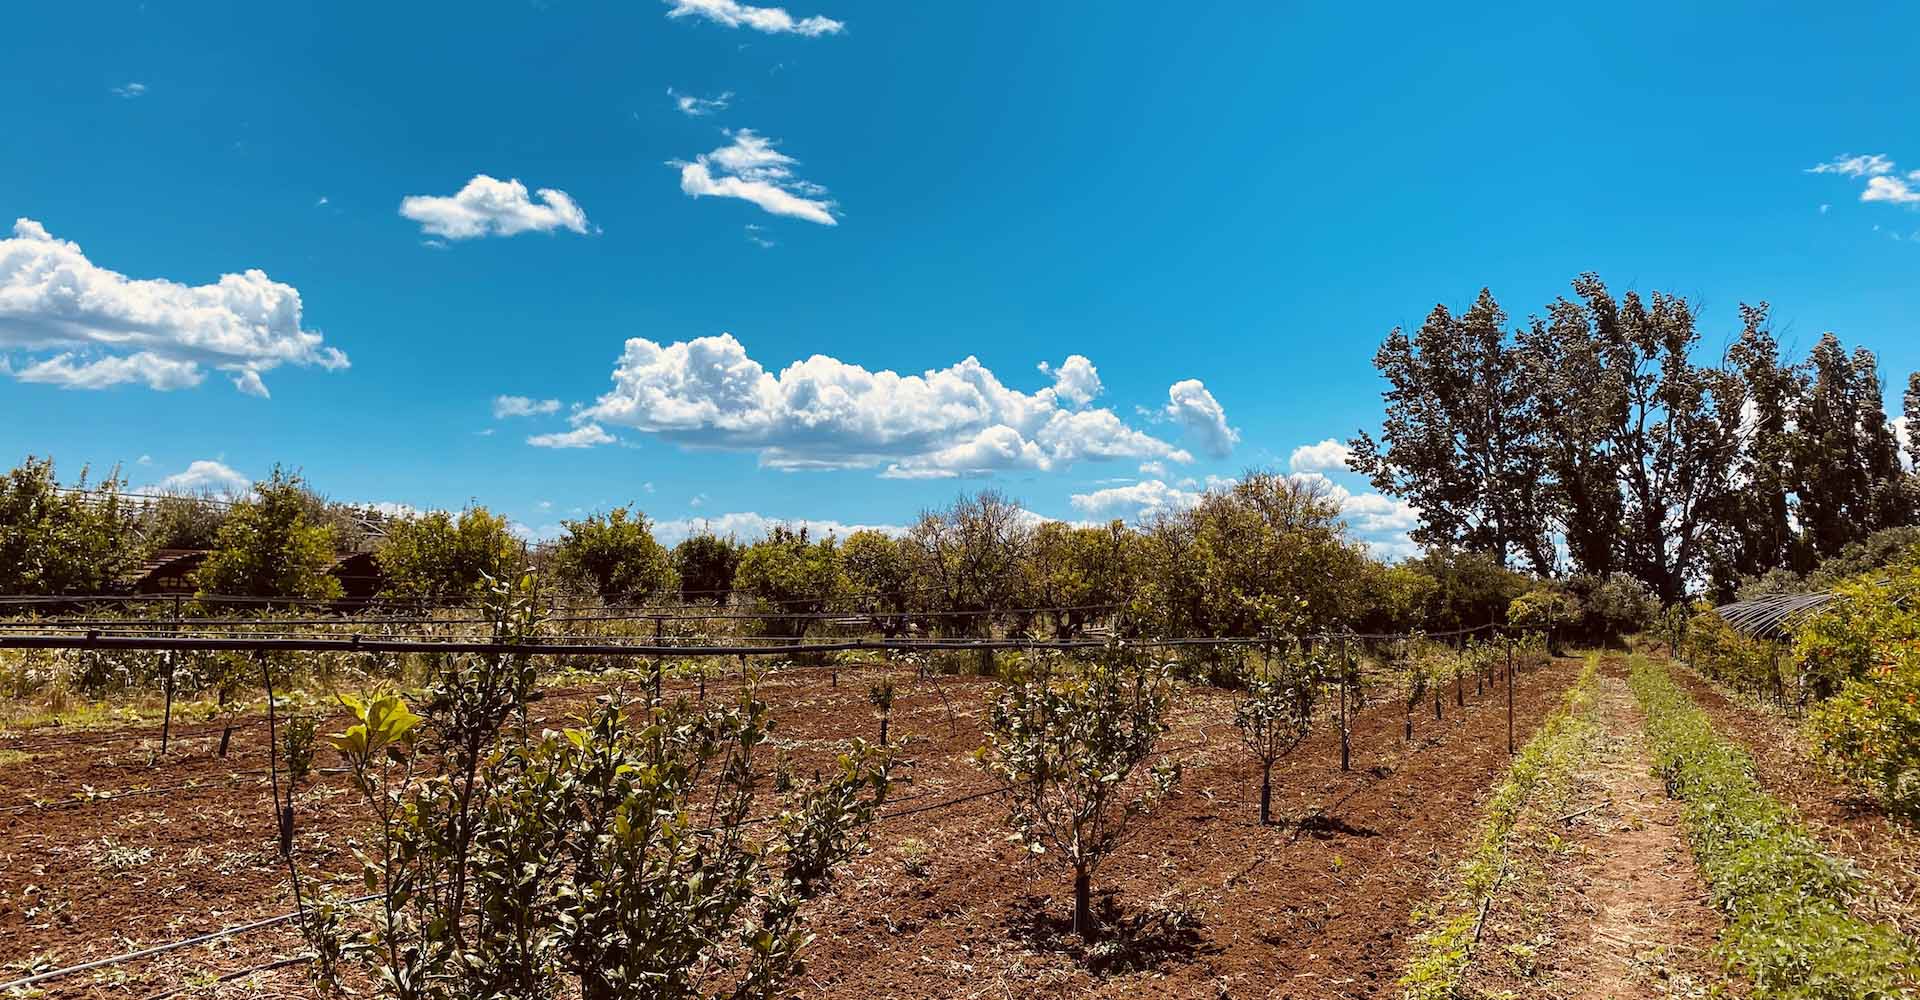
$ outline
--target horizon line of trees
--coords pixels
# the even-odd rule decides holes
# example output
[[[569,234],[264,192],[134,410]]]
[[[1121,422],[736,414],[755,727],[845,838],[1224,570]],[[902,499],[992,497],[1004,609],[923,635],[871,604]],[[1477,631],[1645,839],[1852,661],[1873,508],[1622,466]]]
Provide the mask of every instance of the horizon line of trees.
[[[1371,632],[1450,629],[1505,621],[1512,601],[1543,583],[1471,550],[1442,550],[1396,564],[1382,563],[1354,538],[1324,482],[1257,470],[1206,493],[1190,508],[1131,524],[1076,525],[1037,520],[1001,492],[985,489],[921,514],[901,536],[865,529],[841,538],[783,524],[748,542],[704,531],[664,546],[644,513],[626,506],[563,522],[559,539],[531,546],[513,535],[508,520],[481,507],[392,518],[372,549],[383,579],[380,595],[399,605],[474,597],[493,579],[536,567],[547,585],[584,601],[609,605],[667,600],[765,611],[764,633],[800,638],[814,622],[777,617],[776,612],[846,612],[870,617],[891,637],[916,624],[953,635],[1024,634],[1082,635],[1090,626],[1115,620],[1124,635],[1219,637],[1342,629]],[[299,474],[277,468],[245,498],[218,508],[186,498],[160,506],[125,503],[114,476],[83,493],[56,488],[50,461],[33,459],[0,479],[0,593],[89,594],[105,592],[148,551],[190,539],[211,552],[193,581],[203,595],[335,600],[341,584],[329,571],[342,551],[364,548],[353,519],[319,498]],[[1575,582],[1569,608],[1607,581]]]
[[[1920,481],[1907,466],[1920,460],[1920,439],[1902,442],[1886,410],[1876,356],[1864,347],[1848,352],[1836,335],[1826,332],[1800,361],[1784,357],[1764,303],[1740,306],[1741,327],[1719,358],[1705,357],[1692,303],[1662,292],[1616,298],[1591,272],[1572,281],[1572,291],[1514,328],[1487,288],[1463,314],[1438,304],[1416,331],[1391,330],[1373,361],[1388,385],[1379,437],[1361,431],[1350,443],[1349,465],[1382,492],[1406,500],[1421,511],[1411,539],[1430,549],[1464,549],[1548,578],[1569,572],[1602,579],[1622,572],[1644,583],[1665,606],[1701,591],[1724,601],[1761,578],[1798,578],[1881,532],[1920,524]],[[1920,427],[1920,372],[1908,378],[1902,412],[1909,426]]]

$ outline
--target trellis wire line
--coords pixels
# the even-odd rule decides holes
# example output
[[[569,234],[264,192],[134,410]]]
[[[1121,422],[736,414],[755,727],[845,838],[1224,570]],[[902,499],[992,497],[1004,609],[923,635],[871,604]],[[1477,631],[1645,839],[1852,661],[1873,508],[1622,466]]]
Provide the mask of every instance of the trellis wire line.
[[[0,993],[21,989],[77,973],[124,963],[299,920],[300,915],[297,911],[226,928],[178,941],[31,975],[0,984]],[[343,905],[354,905],[380,898],[381,894],[377,892],[343,901]]]
[[[1115,609],[1123,605],[1113,602],[1087,605],[1021,607],[1004,609],[905,611],[862,609],[814,612],[758,611],[733,609],[704,613],[690,607],[663,608],[656,611],[641,609],[625,614],[552,616],[543,620],[556,623],[713,621],[734,620],[825,620],[972,618],[1054,614]],[[435,625],[492,624],[489,618],[363,617],[301,618],[214,618],[185,616],[178,618],[32,618],[0,623],[0,628],[29,627],[36,625],[82,626],[89,625],[139,625],[153,628],[210,625]]]

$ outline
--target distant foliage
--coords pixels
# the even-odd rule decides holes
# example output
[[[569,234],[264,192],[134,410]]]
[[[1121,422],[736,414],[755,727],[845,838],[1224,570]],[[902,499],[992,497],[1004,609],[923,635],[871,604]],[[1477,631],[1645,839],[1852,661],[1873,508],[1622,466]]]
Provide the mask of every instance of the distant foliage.
[[[672,592],[679,586],[670,553],[654,539],[650,522],[644,514],[620,506],[603,515],[594,515],[578,520],[562,521],[566,532],[556,545],[552,556],[561,579],[575,589],[596,595],[605,602],[639,602]]]
[[[30,458],[0,479],[0,593],[49,594],[101,592],[136,561],[140,551],[134,510],[123,496],[124,480],[116,473],[89,487],[84,470],[74,492],[58,491],[52,461]]]
[[[748,546],[741,558],[734,582],[738,591],[749,596],[769,614],[761,623],[762,634],[797,637],[805,634],[811,622],[804,618],[779,617],[783,614],[817,614],[833,608],[845,594],[848,584],[841,565],[839,548],[833,538],[810,540],[806,529],[777,526],[765,538]]]
[[[1615,296],[1597,276],[1583,273],[1567,295],[1515,326],[1487,289],[1461,314],[1438,305],[1415,331],[1391,330],[1374,359],[1387,388],[1380,434],[1361,433],[1352,441],[1350,465],[1384,493],[1404,499],[1420,512],[1412,538],[1432,550],[1465,549],[1548,576],[1559,568],[1562,546],[1575,571],[1603,580],[1622,572],[1644,583],[1663,606],[1679,602],[1703,575],[1718,598],[1778,570],[1793,579],[1877,532],[1920,522],[1920,481],[1902,467],[1875,356],[1862,348],[1849,352],[1833,334],[1823,335],[1802,362],[1783,358],[1765,303],[1740,306],[1737,335],[1705,337],[1706,345],[1732,340],[1724,354],[1706,352],[1693,303],[1659,291]],[[1920,422],[1920,374],[1909,385],[1905,408]]]
[[[275,467],[267,480],[255,484],[253,495],[235,504],[216,536],[216,545],[194,578],[200,595],[227,595],[271,598],[332,599],[340,597],[341,583],[327,572],[335,560],[336,531],[321,521],[321,502],[309,492],[300,474]]]
[[[467,508],[456,517],[443,510],[394,521],[387,526],[387,534],[376,553],[385,580],[381,595],[394,598],[436,600],[477,597],[487,586],[489,580],[510,577],[521,560],[521,545],[510,532],[508,520],[479,506]]]
[[[707,603],[719,606],[727,603],[743,547],[730,537],[723,538],[709,531],[690,535],[672,550],[672,564],[678,578],[682,600],[690,604]]]

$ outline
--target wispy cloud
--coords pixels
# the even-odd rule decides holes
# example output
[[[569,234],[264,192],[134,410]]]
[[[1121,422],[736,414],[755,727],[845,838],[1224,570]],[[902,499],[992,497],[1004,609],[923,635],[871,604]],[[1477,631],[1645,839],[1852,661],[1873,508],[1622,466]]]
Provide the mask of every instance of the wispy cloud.
[[[569,431],[535,435],[527,438],[527,444],[537,447],[557,449],[583,449],[611,443],[617,440],[596,424],[589,423]]]
[[[1874,176],[1892,172],[1895,168],[1894,162],[1883,154],[1871,154],[1863,155],[1843,154],[1827,162],[1808,168],[1805,172],[1819,174],[1838,174],[1850,177]]]
[[[111,92],[116,96],[123,99],[134,99],[144,96],[148,90],[147,84],[137,82],[130,82],[125,84],[117,86],[111,88]]]
[[[765,235],[762,227],[754,224],[747,224],[745,228],[746,240],[764,249],[774,248],[778,243]]]
[[[704,117],[727,109],[733,96],[731,91],[724,92],[712,98],[704,98],[692,95],[679,93],[672,88],[668,88],[667,92],[677,109],[683,114],[694,117]]]
[[[492,414],[497,419],[543,415],[548,415],[559,412],[561,403],[556,399],[536,400],[525,396],[507,395],[499,395],[492,402]]]
[[[549,232],[559,229],[585,234],[589,224],[583,210],[566,192],[555,189],[538,189],[538,204],[529,197],[528,189],[517,179],[502,181],[485,174],[477,174],[458,192],[451,196],[410,195],[401,200],[400,215],[421,224],[424,234],[458,240],[494,235],[509,236],[528,231]]]
[[[698,17],[731,28],[745,27],[768,34],[793,34],[812,37],[841,33],[845,27],[843,22],[822,16],[810,16],[796,19],[786,9],[778,7],[758,7],[732,0],[664,0],[669,5],[668,18]]]
[[[1920,207],[1920,170],[1910,170],[1898,176],[1896,163],[1884,154],[1870,154],[1864,155],[1844,154],[1829,161],[1807,169],[1808,173],[1838,175],[1856,179],[1865,178],[1866,182],[1858,200],[1869,203],[1876,202]],[[1828,210],[1822,205],[1823,214]]]
[[[837,225],[833,202],[825,198],[826,188],[795,177],[792,169],[799,162],[773,148],[773,142],[746,128],[730,133],[732,143],[699,156],[692,162],[673,161],[668,164],[681,170],[681,188],[688,196],[738,198],[756,205],[772,214],[793,217],[828,226]]]

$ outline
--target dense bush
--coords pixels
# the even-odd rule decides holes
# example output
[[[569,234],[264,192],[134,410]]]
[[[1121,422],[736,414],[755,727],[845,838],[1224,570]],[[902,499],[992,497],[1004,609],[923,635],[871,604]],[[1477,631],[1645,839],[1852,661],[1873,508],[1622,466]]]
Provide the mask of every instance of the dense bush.
[[[75,491],[59,490],[52,461],[29,457],[21,466],[0,477],[0,594],[100,593],[140,557],[142,546],[136,533],[135,511],[123,496],[124,482],[116,473],[89,487],[84,470]]]
[[[1845,862],[1826,853],[1791,813],[1763,791],[1753,776],[1753,762],[1744,750],[1715,735],[1706,716],[1672,680],[1664,667],[1636,658],[1629,681],[1646,714],[1657,767],[1672,795],[1684,801],[1689,840],[1716,905],[1729,920],[1719,949],[1728,965],[1752,978],[1756,998],[1885,1000],[1914,986],[1915,955],[1910,944],[1894,928],[1862,922],[1848,908],[1860,890],[1856,875]]]
[[[335,561],[337,532],[324,521],[323,503],[309,491],[300,474],[275,467],[267,480],[255,484],[252,495],[234,505],[216,534],[216,545],[194,577],[200,594],[277,598],[332,599],[341,596],[341,583],[327,572]]]
[[[619,694],[604,698],[570,729],[530,734],[523,714],[532,679],[524,657],[508,654],[463,658],[436,676],[424,719],[393,694],[343,699],[354,721],[329,741],[342,754],[378,832],[360,853],[365,880],[381,897],[366,945],[378,995],[403,1000],[476,1000],[579,995],[587,1000],[635,1000],[663,997],[757,1000],[783,995],[808,940],[799,909],[859,847],[890,786],[891,755],[854,740],[834,773],[782,804],[769,837],[747,836],[763,781],[754,762],[773,725],[749,680],[734,704],[629,703]],[[487,605],[500,642],[524,641],[539,625],[525,584],[491,591]],[[303,925],[316,956],[345,954],[333,903],[303,910]]]
[[[1920,565],[1902,563],[1840,583],[1833,591],[1837,598],[1795,626],[1793,651],[1815,697],[1829,696],[1849,681],[1862,678],[1902,646],[1920,639]]]
[[[562,522],[566,532],[553,549],[555,568],[563,582],[577,590],[595,595],[607,602],[639,601],[671,592],[678,586],[671,554],[655,540],[647,516],[626,507],[618,507],[605,514]]]
[[[475,597],[487,586],[489,580],[505,578],[512,573],[520,559],[521,544],[510,534],[508,519],[489,513],[485,507],[469,507],[456,517],[442,510],[391,522],[376,554],[384,581],[382,596],[409,599],[437,600]]]
[[[689,536],[672,550],[672,566],[678,577],[682,600],[688,603],[710,603],[716,606],[725,605],[731,594],[736,570],[743,547],[730,537],[723,538],[709,531],[703,531]]]
[[[748,546],[742,555],[735,579],[735,587],[768,613],[759,625],[763,635],[803,637],[812,623],[807,618],[785,616],[823,613],[835,606],[846,590],[846,577],[842,569],[839,548],[833,537],[812,541],[804,527],[796,529],[782,525],[774,527],[767,537]]]

